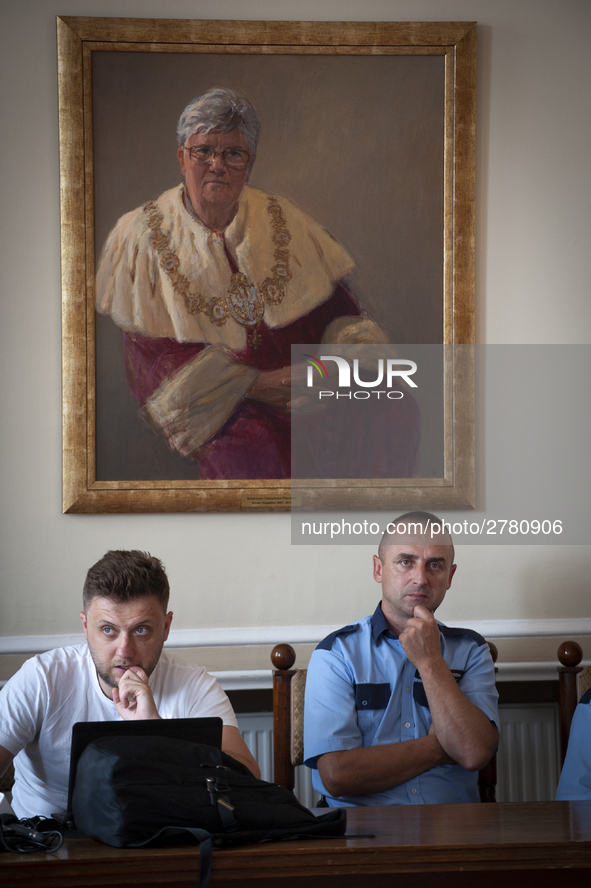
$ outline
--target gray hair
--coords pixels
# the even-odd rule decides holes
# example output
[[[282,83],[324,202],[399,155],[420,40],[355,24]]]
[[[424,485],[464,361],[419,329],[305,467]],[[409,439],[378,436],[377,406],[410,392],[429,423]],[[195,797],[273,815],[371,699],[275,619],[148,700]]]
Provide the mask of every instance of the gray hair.
[[[246,97],[228,89],[213,88],[187,105],[180,118],[177,127],[177,139],[179,145],[183,145],[195,133],[228,132],[237,129],[242,132],[251,152],[255,155],[260,131],[260,125],[255,109]]]

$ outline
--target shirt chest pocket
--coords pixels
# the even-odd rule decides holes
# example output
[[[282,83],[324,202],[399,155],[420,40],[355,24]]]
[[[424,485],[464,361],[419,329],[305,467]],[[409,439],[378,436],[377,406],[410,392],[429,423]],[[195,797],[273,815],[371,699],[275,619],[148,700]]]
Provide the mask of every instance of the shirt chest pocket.
[[[365,683],[356,685],[355,690],[355,707],[358,712],[373,710],[382,710],[387,708],[391,693],[390,683]]]

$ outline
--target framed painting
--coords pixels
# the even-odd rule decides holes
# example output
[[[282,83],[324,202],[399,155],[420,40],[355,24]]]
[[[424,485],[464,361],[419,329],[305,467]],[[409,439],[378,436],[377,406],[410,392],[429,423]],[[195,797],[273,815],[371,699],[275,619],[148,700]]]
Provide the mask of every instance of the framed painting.
[[[474,339],[474,196],[476,23],[241,22],[58,17],[58,39],[63,328],[63,512],[253,511],[297,508],[466,508],[474,505],[474,423],[472,346]],[[412,434],[399,436],[405,459],[385,459],[380,470],[326,468],[292,475],[292,420],[302,399],[294,388],[341,346],[385,346],[408,368],[415,350],[436,349],[430,391],[410,389]],[[436,413],[435,445],[418,418]],[[317,437],[318,419],[305,422],[306,440]],[[291,347],[306,348],[295,366]]]

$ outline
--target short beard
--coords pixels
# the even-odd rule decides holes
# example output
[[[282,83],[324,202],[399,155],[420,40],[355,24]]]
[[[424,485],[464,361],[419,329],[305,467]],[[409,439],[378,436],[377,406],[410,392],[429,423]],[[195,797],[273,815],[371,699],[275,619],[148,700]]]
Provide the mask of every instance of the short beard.
[[[110,674],[103,671],[97,667],[95,662],[95,669],[96,667],[98,677],[108,686],[114,688],[118,688],[119,682]]]
[[[120,679],[105,669],[105,665],[96,657],[93,648],[88,644],[90,654],[96,669],[97,675],[106,685],[112,688],[118,688]],[[156,659],[146,666],[142,667],[147,676],[150,677],[156,667],[162,653],[162,649],[161,649]]]

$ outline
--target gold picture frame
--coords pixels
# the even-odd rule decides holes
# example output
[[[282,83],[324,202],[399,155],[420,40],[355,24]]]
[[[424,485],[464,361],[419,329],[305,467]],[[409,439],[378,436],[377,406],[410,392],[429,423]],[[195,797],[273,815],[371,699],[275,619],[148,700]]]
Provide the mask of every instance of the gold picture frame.
[[[443,63],[441,112],[443,119],[441,269],[441,343],[450,346],[471,346],[474,342],[474,246],[476,23],[210,21],[73,17],[57,17],[59,100],[63,366],[63,511],[73,513],[247,511],[288,510],[292,502],[291,483],[285,480],[107,479],[97,477],[96,348],[94,301],[95,248],[95,187],[93,117],[93,58],[102,53],[152,54],[153,59],[194,54],[216,57],[282,58],[353,57],[372,60],[396,57],[438,57]],[[443,372],[444,413],[445,419],[443,468],[437,477],[380,479],[324,479],[297,484],[297,508],[329,509],[472,508],[475,498],[473,361],[471,348],[446,351]]]

